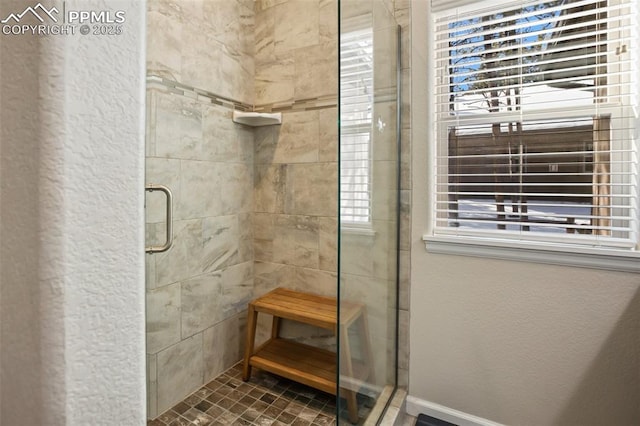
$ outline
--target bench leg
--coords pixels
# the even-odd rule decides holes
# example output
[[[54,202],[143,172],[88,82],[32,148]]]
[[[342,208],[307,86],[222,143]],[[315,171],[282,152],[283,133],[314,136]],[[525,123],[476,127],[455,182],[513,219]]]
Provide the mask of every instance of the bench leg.
[[[280,326],[281,322],[281,318],[276,316],[273,316],[272,326],[271,335],[271,339],[275,339],[279,337]]]
[[[373,383],[376,381],[374,376],[375,372],[373,356],[371,346],[368,322],[368,317],[365,306],[362,309],[361,316],[358,321],[359,325],[359,337],[360,337],[365,359],[364,361],[367,372],[366,377],[369,383]]]
[[[348,414],[348,418],[351,423],[357,424],[359,419],[358,412],[357,402],[356,397],[356,391],[347,390],[343,389],[347,403]]]
[[[345,325],[340,325],[340,351],[342,358],[340,362],[341,368],[340,376],[344,375],[349,379],[353,378],[353,372],[352,359],[349,336],[348,335],[348,327]],[[359,421],[356,393],[354,390],[344,388],[340,388],[340,393],[344,395],[347,403],[348,418],[350,422],[355,424]]]
[[[248,309],[247,327],[247,331],[245,351],[243,365],[243,381],[248,381],[251,376],[251,367],[249,363],[250,358],[253,354],[255,342],[255,338],[257,322],[257,313],[254,308],[253,304],[249,304]]]

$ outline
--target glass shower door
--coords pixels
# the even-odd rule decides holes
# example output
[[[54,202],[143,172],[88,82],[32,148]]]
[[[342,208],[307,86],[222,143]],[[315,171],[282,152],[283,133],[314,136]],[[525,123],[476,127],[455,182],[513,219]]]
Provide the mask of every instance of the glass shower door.
[[[339,423],[374,424],[382,416],[387,403],[396,387],[397,355],[399,179],[399,65],[398,27],[392,14],[381,0],[366,1],[342,0],[340,6],[340,207],[339,234],[339,312],[340,318],[339,341]]]

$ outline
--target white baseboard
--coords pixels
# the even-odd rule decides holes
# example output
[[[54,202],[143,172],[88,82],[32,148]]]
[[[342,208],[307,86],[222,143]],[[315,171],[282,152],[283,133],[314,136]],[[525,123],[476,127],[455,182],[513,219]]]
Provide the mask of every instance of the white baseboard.
[[[420,399],[409,395],[406,400],[406,413],[415,417],[422,413],[461,426],[505,426],[498,423],[479,417],[431,402]]]

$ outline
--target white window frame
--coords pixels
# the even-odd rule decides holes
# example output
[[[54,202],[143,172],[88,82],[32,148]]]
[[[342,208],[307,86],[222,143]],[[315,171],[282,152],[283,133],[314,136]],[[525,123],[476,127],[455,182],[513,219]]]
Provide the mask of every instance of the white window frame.
[[[352,117],[358,122],[352,123],[348,123],[347,114],[341,109],[339,140],[341,154],[343,151],[343,146],[355,144],[350,142],[343,145],[352,135],[367,135],[368,139],[367,144],[367,156],[366,160],[367,164],[366,171],[363,170],[367,175],[366,185],[368,196],[366,200],[362,200],[368,202],[366,220],[348,220],[352,215],[343,215],[342,211],[343,207],[342,189],[343,183],[342,167],[343,159],[341,158],[340,176],[339,219],[343,230],[358,234],[372,234],[373,214],[372,185],[372,152],[373,100],[373,61],[370,69],[371,77],[370,86],[362,86],[362,89],[370,92],[371,98],[368,107],[368,117]],[[373,55],[373,30],[366,25],[367,21],[362,22],[356,21],[352,22],[353,31],[347,33],[344,35],[363,39],[363,41],[370,41],[371,55]],[[361,114],[365,111],[358,111],[356,115]],[[353,201],[352,197],[345,199]],[[352,210],[358,208],[351,206]],[[341,103],[345,100],[341,98]]]
[[[555,241],[551,238],[530,239],[526,241],[495,236],[448,233],[436,228],[437,182],[435,178],[437,144],[442,132],[446,133],[447,126],[437,120],[438,111],[431,111],[434,125],[429,131],[429,170],[434,171],[432,181],[429,186],[428,227],[423,237],[428,252],[532,262],[635,272],[640,272],[640,247],[638,235],[638,218],[633,225],[631,239],[635,242],[632,248],[599,247],[573,244],[564,238]],[[640,132],[639,112],[630,102],[628,106],[601,104],[578,111],[565,108],[555,111],[543,111],[536,114],[527,115],[527,119],[542,118],[545,114],[556,117],[560,114],[566,117],[609,116],[614,121],[624,120],[623,128],[635,130],[635,151],[632,155],[638,156],[638,139]],[[433,52],[436,47],[435,33],[435,15],[431,14],[428,52]],[[638,99],[639,93],[638,76],[632,75],[636,80],[630,83],[632,88],[631,95]],[[469,7],[482,9],[468,0],[456,0],[466,11]],[[621,127],[612,125],[612,143],[618,139]],[[433,69],[436,65],[435,53],[428,55],[429,66]],[[430,105],[436,105],[438,94],[430,91]],[[435,73],[430,73],[431,78],[430,85],[436,88]],[[513,3],[508,1],[494,1],[490,5]],[[638,48],[637,27],[635,33],[635,43],[632,48]],[[636,193],[636,211],[640,194]],[[444,4],[443,0],[431,0],[439,3]],[[636,181],[640,174],[636,171]],[[500,121],[506,121],[503,116]]]

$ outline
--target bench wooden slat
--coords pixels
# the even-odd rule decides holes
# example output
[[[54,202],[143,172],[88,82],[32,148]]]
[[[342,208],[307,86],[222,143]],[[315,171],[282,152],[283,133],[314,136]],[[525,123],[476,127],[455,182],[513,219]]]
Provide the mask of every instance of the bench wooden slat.
[[[337,389],[336,380],[336,357],[334,353],[291,341],[280,339],[273,339],[258,352],[251,357],[250,364],[255,367],[263,369],[334,395]]]
[[[337,323],[337,302],[336,298],[320,296],[295,291],[287,289],[278,288],[267,294],[251,302],[257,312],[264,312],[278,317],[306,323],[326,329],[334,330]]]

